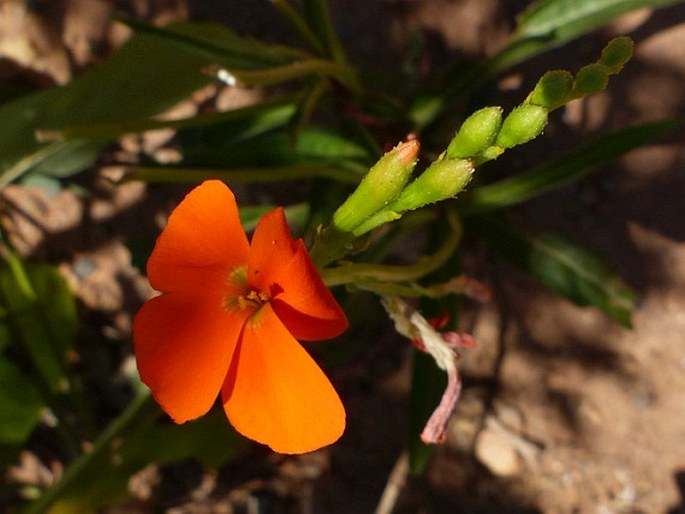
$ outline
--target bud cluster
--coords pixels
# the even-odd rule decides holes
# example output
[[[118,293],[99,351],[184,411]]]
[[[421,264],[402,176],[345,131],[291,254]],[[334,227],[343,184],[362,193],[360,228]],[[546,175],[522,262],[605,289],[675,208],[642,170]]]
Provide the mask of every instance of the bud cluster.
[[[598,61],[590,64],[580,69],[574,78],[567,70],[555,70],[545,73],[538,82],[525,103],[542,106],[551,111],[572,100],[600,92],[606,87],[610,76],[619,73],[625,64],[632,57],[633,43],[629,37],[618,37],[611,40],[604,48]]]
[[[603,50],[598,61],[581,68],[575,76],[565,70],[553,70],[544,74],[524,102],[503,118],[503,110],[499,107],[487,107],[477,111],[465,120],[448,146],[445,154],[448,159],[470,159],[477,165],[496,158],[507,149],[528,142],[541,134],[547,122],[549,112],[575,99],[599,92],[606,87],[610,75],[617,74],[631,57],[633,44],[629,37],[617,37],[610,41]]]
[[[320,231],[318,239],[312,249],[312,257],[326,264],[352,250],[351,242],[382,224],[398,219],[406,212],[453,197],[465,188],[470,181],[476,166],[498,157],[506,150],[530,141],[541,134],[548,121],[549,112],[572,100],[601,91],[607,86],[609,76],[619,72],[632,55],[632,39],[625,37],[618,37],[609,42],[602,52],[599,60],[580,69],[575,77],[568,71],[556,70],[545,73],[523,103],[504,116],[502,107],[485,107],[475,112],[464,121],[443,153],[410,183],[420,146],[418,141],[412,140],[401,143],[383,156],[370,170],[353,193],[334,213],[331,225]]]

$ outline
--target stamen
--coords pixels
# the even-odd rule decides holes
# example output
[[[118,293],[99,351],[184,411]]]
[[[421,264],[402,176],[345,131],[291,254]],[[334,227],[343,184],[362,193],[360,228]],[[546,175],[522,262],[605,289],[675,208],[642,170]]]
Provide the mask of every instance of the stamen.
[[[270,298],[268,294],[263,292],[254,290],[250,290],[246,295],[239,295],[237,298],[238,307],[243,310],[249,307],[259,307],[266,303]]]

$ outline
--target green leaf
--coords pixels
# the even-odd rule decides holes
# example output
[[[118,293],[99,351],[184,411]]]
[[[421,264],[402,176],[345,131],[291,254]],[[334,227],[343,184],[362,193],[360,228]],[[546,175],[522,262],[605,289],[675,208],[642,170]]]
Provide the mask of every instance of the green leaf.
[[[42,263],[22,264],[15,255],[10,255],[7,262],[0,266],[0,305],[6,313],[2,321],[19,351],[29,357],[45,387],[54,393],[58,392],[64,385],[67,350],[73,345],[77,327],[76,307],[73,296],[61,274],[54,266]]]
[[[618,16],[634,10],[647,7],[654,8],[664,7],[682,2],[682,0],[544,0],[533,3],[520,16],[515,36],[516,39],[542,36],[578,34],[587,32],[605,23]]]
[[[33,173],[45,175],[58,178],[67,177],[74,174],[75,171],[83,170],[92,164],[100,154],[104,147],[104,143],[90,140],[76,140],[71,143],[62,145],[54,152],[46,158],[37,163],[31,170]]]
[[[161,40],[168,44],[172,44],[183,50],[197,54],[203,54],[229,68],[244,69],[259,69],[288,63],[297,58],[302,57],[303,53],[297,50],[282,46],[268,44],[261,41],[239,35],[224,26],[214,23],[178,23],[164,27],[160,27],[132,18],[119,17],[116,19],[134,29],[137,33]]]
[[[40,263],[25,265],[15,260],[16,256],[10,253],[7,261],[0,265],[0,415],[0,468],[8,465],[39,422],[41,411],[48,405],[52,405],[53,396],[66,384],[65,372],[67,351],[73,345],[77,326],[76,308],[73,297],[64,280],[55,267]],[[30,365],[34,373],[26,371]]]
[[[645,124],[618,131],[578,147],[568,154],[538,166],[528,171],[488,185],[478,187],[462,197],[464,207],[463,211],[468,214],[507,207],[520,203],[541,194],[561,187],[579,179],[601,166],[632,150],[648,143],[669,130],[682,126],[684,120],[664,120]]]
[[[178,135],[184,160],[176,166],[139,166],[127,178],[156,182],[180,182],[191,183],[213,178],[224,180],[228,182],[259,182],[292,180],[321,177],[352,184],[358,183],[362,172],[368,170],[368,162],[373,159],[367,148],[336,132],[316,129],[304,129],[294,145],[286,130],[265,134],[239,141],[230,141],[231,135],[221,125],[197,131],[183,131]]]
[[[38,390],[28,375],[23,372],[11,362],[6,360],[0,360],[0,406],[3,421],[0,425],[0,443],[23,443],[40,419],[40,412],[44,405]]]
[[[359,91],[360,87],[354,71],[337,58],[330,60],[314,58],[301,51],[286,47],[267,44],[237,35],[224,27],[213,24],[180,24],[167,28],[159,28],[136,20],[126,19],[126,23],[134,27],[142,33],[174,43],[181,48],[212,58],[215,62],[205,69],[209,70],[225,68],[227,72],[233,76],[239,84],[247,86],[264,85],[271,85],[312,75],[332,76],[351,90]]]
[[[228,144],[255,137],[277,128],[284,127],[295,113],[297,108],[294,100],[290,97],[278,97],[262,101],[257,104],[227,111],[204,113],[188,118],[172,120],[152,119],[125,120],[121,122],[68,126],[55,133],[42,133],[45,138],[49,137],[61,140],[69,140],[82,138],[103,139],[112,139],[131,133],[139,133],[152,130],[165,129],[180,130],[192,133],[193,129],[208,129],[221,131],[222,136],[221,143]]]
[[[319,78],[314,80],[306,87],[303,90],[298,103],[297,109],[289,124],[289,130],[292,140],[296,142],[300,133],[309,122],[316,107],[325,91],[326,83],[324,80]]]
[[[0,356],[0,410],[2,422],[0,424],[0,471],[11,463],[40,420],[45,403],[32,378],[4,356]],[[6,337],[4,327],[0,326],[0,337]]]
[[[184,158],[181,164],[188,167],[214,167],[231,168],[280,166],[298,164],[327,164],[333,167],[365,171],[375,160],[378,156],[371,156],[367,148],[349,139],[342,134],[329,130],[307,128],[302,130],[294,145],[286,130],[261,135],[234,143],[229,140],[230,136],[224,128],[218,126],[198,132],[179,134],[181,149]]]
[[[474,219],[475,234],[484,239],[502,255],[554,291],[580,306],[595,306],[626,327],[631,327],[631,312],[634,307],[636,295],[633,290],[624,284],[600,257],[575,243],[557,234],[550,234],[534,237],[518,232],[502,222],[489,217]]]
[[[425,131],[429,128],[436,129],[442,119],[453,115],[455,100],[476,90],[493,77],[534,56],[564,44],[596,29],[621,15],[643,7],[661,8],[680,3],[683,0],[547,0],[532,4],[529,9],[520,15],[517,30],[507,46],[485,63],[481,64],[458,62],[449,68],[439,86],[428,93],[423,93],[413,101],[409,113],[417,128]]]
[[[0,184],[5,184],[41,165],[41,171],[62,176],[79,171],[91,163],[97,154],[98,144],[118,133],[80,133],[81,141],[47,144],[38,141],[35,135],[38,130],[44,134],[57,133],[65,127],[135,123],[165,111],[213,80],[203,69],[217,63],[238,63],[247,66],[255,60],[253,68],[260,65],[287,62],[289,58],[283,57],[280,50],[247,42],[225,29],[216,26],[180,24],[170,29],[159,29],[165,37],[155,34],[137,34],[107,61],[93,71],[78,78],[66,86],[23,97],[0,108]],[[66,155],[70,156],[70,162],[63,161]],[[190,45],[189,40],[199,42]],[[26,164],[14,169],[20,163]]]
[[[660,8],[679,3],[683,0],[545,0],[532,4],[519,18],[517,29],[509,45],[493,58],[490,63],[490,73],[499,73],[535,55],[556,47],[606,24],[620,15],[645,7]]]
[[[99,508],[124,500],[128,497],[128,482],[133,475],[149,464],[161,465],[193,458],[206,467],[215,469],[235,455],[245,443],[230,426],[222,410],[215,408],[212,412],[195,421],[182,425],[150,421],[137,425],[133,432],[116,440],[99,458],[94,460],[66,487],[62,491],[49,512],[94,512]]]
[[[326,51],[326,55],[336,61],[344,61],[344,53],[333,27],[327,3],[325,0],[301,0],[301,5],[305,21],[311,30],[316,36]]]

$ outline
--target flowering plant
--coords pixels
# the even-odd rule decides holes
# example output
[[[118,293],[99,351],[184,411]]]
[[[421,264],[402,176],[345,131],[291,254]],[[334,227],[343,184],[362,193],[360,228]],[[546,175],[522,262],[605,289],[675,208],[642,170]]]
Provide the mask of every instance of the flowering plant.
[[[407,450],[409,469],[421,473],[435,444],[444,441],[461,392],[460,354],[478,343],[459,329],[459,310],[464,297],[485,303],[493,296],[488,285],[461,271],[462,239],[478,240],[572,302],[597,308],[628,328],[635,295],[599,257],[558,233],[534,237],[508,221],[506,209],[579,179],[606,162],[648,142],[681,122],[669,120],[628,127],[550,159],[543,151],[538,165],[502,178],[489,170],[519,148],[555,126],[554,111],[603,91],[632,57],[633,41],[619,36],[585,59],[594,61],[576,70],[557,69],[544,73],[510,110],[491,97],[493,79],[541,53],[566,43],[639,6],[663,7],[670,1],[540,0],[520,15],[508,46],[482,63],[450,65],[435,84],[424,81],[411,57],[382,94],[349,62],[323,0],[275,0],[271,4],[302,40],[300,47],[261,42],[215,24],[179,23],[161,27],[121,15],[115,18],[135,35],[108,60],[65,86],[17,96],[0,107],[0,188],[21,181],[38,183],[52,193],[76,190],[96,205],[107,186],[112,196],[134,183],[153,197],[179,194],[173,183],[188,186],[173,212],[165,208],[143,221],[124,236],[132,258],[156,292],[131,286],[137,295],[110,324],[124,327],[115,353],[104,326],[96,338],[80,328],[88,302],[78,302],[55,265],[27,262],[17,241],[18,218],[30,217],[9,202],[0,227],[4,241],[0,281],[0,460],[5,468],[26,457],[25,449],[57,448],[51,479],[34,484],[18,477],[9,496],[29,512],[91,512],[126,498],[131,477],[151,466],[192,459],[213,470],[232,461],[252,439],[286,455],[310,452],[346,439],[345,390],[336,370],[350,368],[376,343],[369,318],[381,318],[399,349],[406,338],[414,346]],[[63,249],[72,279],[89,274],[77,247]],[[173,117],[168,111],[189,98],[193,114]],[[250,100],[227,109],[222,101],[243,94]],[[150,148],[148,141],[166,135],[163,145]],[[480,104],[474,112],[461,112],[459,106]],[[310,346],[309,342],[341,337],[334,342]],[[107,226],[115,234],[118,217]]]

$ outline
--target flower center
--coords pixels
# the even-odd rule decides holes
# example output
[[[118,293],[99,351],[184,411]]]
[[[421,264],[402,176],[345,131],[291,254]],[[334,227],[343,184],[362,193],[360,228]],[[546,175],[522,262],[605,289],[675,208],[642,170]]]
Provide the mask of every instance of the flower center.
[[[239,295],[237,298],[238,307],[242,310],[250,307],[254,307],[256,308],[260,307],[270,299],[269,295],[263,292],[254,290],[250,290],[246,295]]]
[[[228,289],[227,294],[224,299],[224,308],[228,310],[237,308],[241,310],[249,309],[254,310],[258,309],[270,300],[270,294],[250,287],[247,280],[247,266],[239,266],[230,271],[227,278],[227,285]]]

